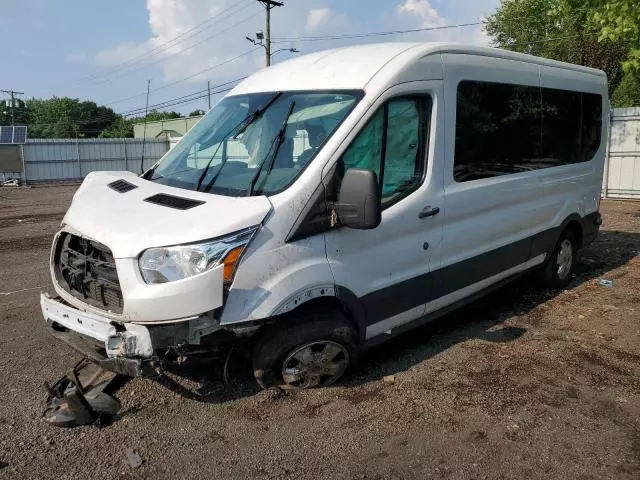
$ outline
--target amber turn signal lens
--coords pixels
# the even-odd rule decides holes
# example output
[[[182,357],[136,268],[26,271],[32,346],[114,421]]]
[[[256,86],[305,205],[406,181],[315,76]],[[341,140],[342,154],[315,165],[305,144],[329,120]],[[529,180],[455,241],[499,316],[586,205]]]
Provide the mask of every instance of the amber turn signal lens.
[[[241,245],[231,250],[225,257],[223,261],[224,267],[223,279],[225,284],[229,284],[232,282],[237,264],[244,250],[245,245]]]

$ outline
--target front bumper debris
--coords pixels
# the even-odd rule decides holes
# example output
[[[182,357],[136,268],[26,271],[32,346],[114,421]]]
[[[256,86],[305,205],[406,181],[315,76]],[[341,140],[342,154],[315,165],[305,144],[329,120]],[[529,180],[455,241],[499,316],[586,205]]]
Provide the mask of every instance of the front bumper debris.
[[[119,401],[108,393],[117,374],[105,370],[84,358],[69,372],[52,386],[44,385],[48,393],[47,403],[43,416],[44,420],[55,426],[70,427],[91,424],[101,425],[112,416],[117,414],[121,407]]]
[[[63,341],[81,354],[87,359],[101,368],[119,374],[131,377],[135,377],[153,373],[151,365],[139,358],[109,357],[102,354],[104,347],[90,338],[74,332],[61,330],[53,323],[47,322],[51,334],[58,339]]]
[[[98,315],[76,309],[66,304],[62,300],[52,298],[44,292],[41,296],[41,309],[46,322],[54,336],[64,341],[91,360],[107,369],[115,369],[118,373],[134,376],[140,374],[142,359],[150,359],[153,355],[153,347],[150,333],[146,327],[135,324],[125,324],[119,325]]]

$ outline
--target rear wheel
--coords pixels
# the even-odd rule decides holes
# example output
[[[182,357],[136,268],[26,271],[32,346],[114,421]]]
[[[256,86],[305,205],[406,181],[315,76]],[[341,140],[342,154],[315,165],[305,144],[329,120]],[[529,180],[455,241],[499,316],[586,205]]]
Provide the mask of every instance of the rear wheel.
[[[285,325],[263,332],[257,341],[254,349],[253,364],[255,378],[259,385],[265,389],[275,386],[284,390],[304,389],[328,386],[339,380],[342,376],[355,361],[357,354],[357,334],[340,311],[312,315],[305,315],[295,319],[295,323],[289,322]]]
[[[565,230],[560,237],[552,254],[548,260],[542,272],[542,278],[546,285],[552,288],[564,288],[570,283],[575,265],[577,249],[577,242],[575,233],[571,230]]]

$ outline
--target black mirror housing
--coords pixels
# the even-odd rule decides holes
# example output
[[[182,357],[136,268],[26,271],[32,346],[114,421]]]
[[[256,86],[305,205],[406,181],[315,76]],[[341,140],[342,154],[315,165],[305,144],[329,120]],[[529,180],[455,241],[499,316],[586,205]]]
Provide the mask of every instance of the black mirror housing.
[[[338,202],[334,205],[340,224],[353,229],[374,229],[381,223],[381,204],[379,194],[379,188],[377,176],[372,170],[358,169],[348,169],[342,181],[338,197]]]

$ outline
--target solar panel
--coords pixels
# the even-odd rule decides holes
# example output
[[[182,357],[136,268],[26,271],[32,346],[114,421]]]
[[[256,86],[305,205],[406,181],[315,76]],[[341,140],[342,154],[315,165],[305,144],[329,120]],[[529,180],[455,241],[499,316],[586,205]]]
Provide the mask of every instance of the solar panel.
[[[16,144],[21,144],[26,142],[27,134],[27,127],[25,126],[16,126],[14,127],[13,136],[13,143]]]
[[[27,126],[2,126],[0,129],[0,144],[22,144],[26,142],[27,134]]]
[[[12,143],[13,135],[13,127],[8,127],[4,126],[6,127],[0,127],[0,143],[5,144],[10,144]]]

